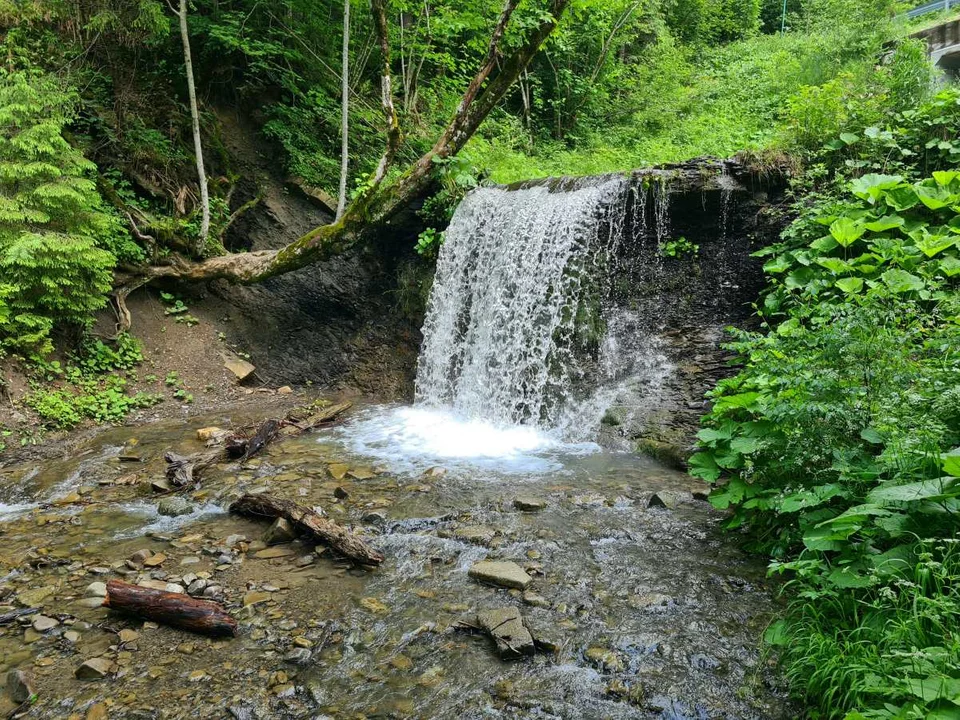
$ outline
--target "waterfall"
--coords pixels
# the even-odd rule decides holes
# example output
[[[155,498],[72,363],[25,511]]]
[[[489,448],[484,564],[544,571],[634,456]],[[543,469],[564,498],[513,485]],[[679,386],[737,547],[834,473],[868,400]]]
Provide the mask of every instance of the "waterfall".
[[[450,224],[440,254],[423,330],[424,340],[417,367],[416,402],[420,406],[452,408],[459,415],[500,424],[522,423],[555,428],[583,371],[575,348],[582,324],[600,326],[597,280],[604,281],[611,243],[620,242],[630,187],[627,177],[613,176],[590,180],[573,189],[554,192],[544,184],[517,190],[482,188],[472,191],[459,206]]]

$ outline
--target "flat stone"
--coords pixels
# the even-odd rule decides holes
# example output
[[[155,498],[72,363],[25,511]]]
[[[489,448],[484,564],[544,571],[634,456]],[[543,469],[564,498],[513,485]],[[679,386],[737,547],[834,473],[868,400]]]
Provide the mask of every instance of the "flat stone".
[[[244,607],[265,602],[271,598],[271,594],[266,592],[247,592],[243,598],[243,603]]]
[[[141,549],[132,554],[128,559],[133,563],[137,565],[143,565],[144,562],[154,554],[150,549]]]
[[[349,470],[349,465],[342,463],[335,463],[328,465],[328,471],[333,479],[339,481],[345,478]]]
[[[523,601],[527,604],[535,607],[544,608],[550,608],[550,602],[543,596],[531,591],[526,591],[523,595]]]
[[[269,547],[255,553],[253,557],[259,559],[270,559],[286,557],[295,554],[295,550],[290,547]]]
[[[354,468],[347,473],[349,477],[358,480],[366,480],[375,477],[375,474],[369,468]]]
[[[69,642],[73,643],[77,643],[81,638],[81,634],[75,630],[69,630],[64,633],[63,637]]]
[[[485,561],[474,564],[469,571],[469,576],[481,582],[524,590],[531,583],[532,579],[520,566],[511,561]]]
[[[373,597],[365,597],[360,600],[361,607],[375,614],[380,614],[384,615],[389,613],[390,609],[387,605],[378,599]]]
[[[60,625],[59,621],[54,618],[42,615],[38,615],[33,618],[32,626],[34,630],[41,633],[46,632]]]
[[[172,486],[166,478],[158,477],[150,480],[151,491],[159,493],[171,491]]]
[[[292,541],[296,536],[296,532],[292,524],[285,518],[277,518],[264,533],[263,540],[267,545],[273,545]]]
[[[536,648],[531,634],[524,624],[522,617],[518,609],[514,607],[492,609],[481,611],[477,616],[477,624],[489,634],[496,644],[498,652],[502,658],[510,658],[533,654]]]
[[[257,370],[254,365],[239,357],[232,354],[224,357],[224,367],[232,373],[240,383],[250,377]]]
[[[278,388],[277,391],[278,394],[292,394],[293,390],[290,386],[286,385]]]
[[[57,589],[56,586],[46,586],[36,589],[20,591],[17,595],[18,602],[27,607],[31,607],[42,606],[47,599],[54,595]]]
[[[107,706],[103,703],[96,703],[89,708],[85,716],[85,720],[108,720],[109,716]]]
[[[89,584],[84,591],[85,597],[96,597],[101,598],[107,596],[107,588],[105,583],[97,581]]]
[[[667,595],[658,593],[646,593],[632,596],[628,599],[628,603],[632,608],[654,611],[664,611],[674,604],[673,598]]]
[[[103,657],[99,657],[86,660],[75,670],[75,675],[78,679],[85,680],[92,680],[101,679],[114,672],[115,668],[114,664],[108,659]]]
[[[144,560],[143,564],[145,567],[149,567],[153,568],[158,567],[166,561],[167,557],[164,553],[156,553],[152,555],[148,558]]]
[[[137,641],[139,637],[139,633],[131,629],[121,629],[118,635],[120,642],[125,644],[130,643]]]
[[[497,530],[491,527],[484,525],[475,525],[473,526],[466,526],[459,528],[454,531],[454,537],[459,540],[466,542],[488,546],[493,541],[497,534]]]
[[[527,512],[534,512],[546,508],[547,504],[545,500],[529,496],[520,496],[515,499],[513,504],[516,509]]]
[[[28,701],[35,693],[33,678],[29,672],[21,670],[15,669],[8,672],[6,678],[6,689],[8,694],[13,702],[19,705]]]

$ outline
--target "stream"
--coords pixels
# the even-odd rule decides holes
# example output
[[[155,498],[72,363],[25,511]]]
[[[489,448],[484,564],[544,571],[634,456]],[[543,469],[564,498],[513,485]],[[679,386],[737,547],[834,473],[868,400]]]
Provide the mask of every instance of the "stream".
[[[106,430],[69,459],[6,469],[0,482],[0,613],[17,606],[37,607],[59,624],[38,633],[30,615],[0,628],[0,670],[27,668],[34,674],[38,696],[30,717],[87,717],[102,707],[113,718],[376,718],[791,718],[759,650],[759,638],[774,609],[761,564],[742,554],[718,528],[722,517],[700,498],[703,488],[689,477],[631,453],[606,451],[589,443],[566,444],[529,428],[486,428],[415,408],[358,408],[345,426],[279,442],[244,466],[226,465],[211,471],[191,498],[191,513],[178,517],[161,517],[142,483],[162,473],[164,451],[198,451],[194,430],[205,425],[235,426],[256,420],[239,413],[183,423]],[[112,577],[185,586],[203,579],[241,624],[238,638],[216,641],[106,611],[91,584]],[[352,567],[300,540],[268,546],[259,541],[268,525],[231,516],[222,509],[240,493],[265,490],[324,508],[332,518],[360,529],[387,560],[373,572]],[[512,663],[500,660],[490,639],[450,628],[472,611],[514,605],[556,648]],[[467,576],[471,565],[485,558],[514,560],[534,576],[527,593],[484,585]],[[93,656],[109,659],[116,672],[101,680],[80,680],[73,673]],[[128,561],[140,549],[164,555],[153,569]],[[662,492],[672,508],[648,507],[652,494]],[[544,505],[534,512],[515,508],[518,497]]]

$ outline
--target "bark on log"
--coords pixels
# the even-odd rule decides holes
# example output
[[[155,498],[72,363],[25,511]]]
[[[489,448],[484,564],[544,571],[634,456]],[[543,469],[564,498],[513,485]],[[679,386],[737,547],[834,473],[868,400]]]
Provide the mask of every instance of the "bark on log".
[[[301,532],[310,535],[328,546],[339,555],[364,565],[379,565],[385,557],[346,528],[321,516],[312,510],[292,501],[281,499],[265,494],[247,494],[230,505],[230,512],[251,517],[273,519],[280,517],[287,519]]]
[[[107,584],[107,593],[102,606],[118,611],[131,614],[195,633],[213,636],[237,636],[237,622],[225,612],[221,605],[211,601],[195,599],[186,594],[166,592],[134,585],[117,580],[110,580]]]

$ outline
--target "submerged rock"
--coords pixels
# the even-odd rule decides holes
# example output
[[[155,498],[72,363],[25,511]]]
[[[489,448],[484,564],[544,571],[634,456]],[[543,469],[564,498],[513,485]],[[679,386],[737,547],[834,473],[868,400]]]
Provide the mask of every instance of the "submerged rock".
[[[296,533],[291,523],[286,518],[277,518],[264,533],[263,540],[267,545],[274,545],[292,541],[296,537]]]
[[[523,618],[516,607],[483,610],[477,616],[477,623],[480,628],[487,632],[494,641],[501,658],[514,658],[532,654],[536,649],[532,635],[523,622]]]
[[[504,587],[525,590],[533,580],[520,566],[511,561],[489,561],[485,560],[474,564],[468,572],[469,576],[479,581]]]
[[[489,546],[497,535],[497,530],[491,527],[484,525],[476,525],[472,526],[467,526],[456,529],[453,534],[456,539],[466,542]]]
[[[535,512],[546,508],[547,504],[545,500],[529,496],[520,496],[515,499],[513,503],[515,508],[525,512]]]
[[[689,496],[685,493],[673,491],[660,491],[652,495],[648,503],[648,507],[660,507],[672,510],[677,508]]]
[[[184,498],[177,496],[169,496],[161,499],[157,505],[157,511],[161,516],[176,517],[190,514],[194,509],[193,504]]]

